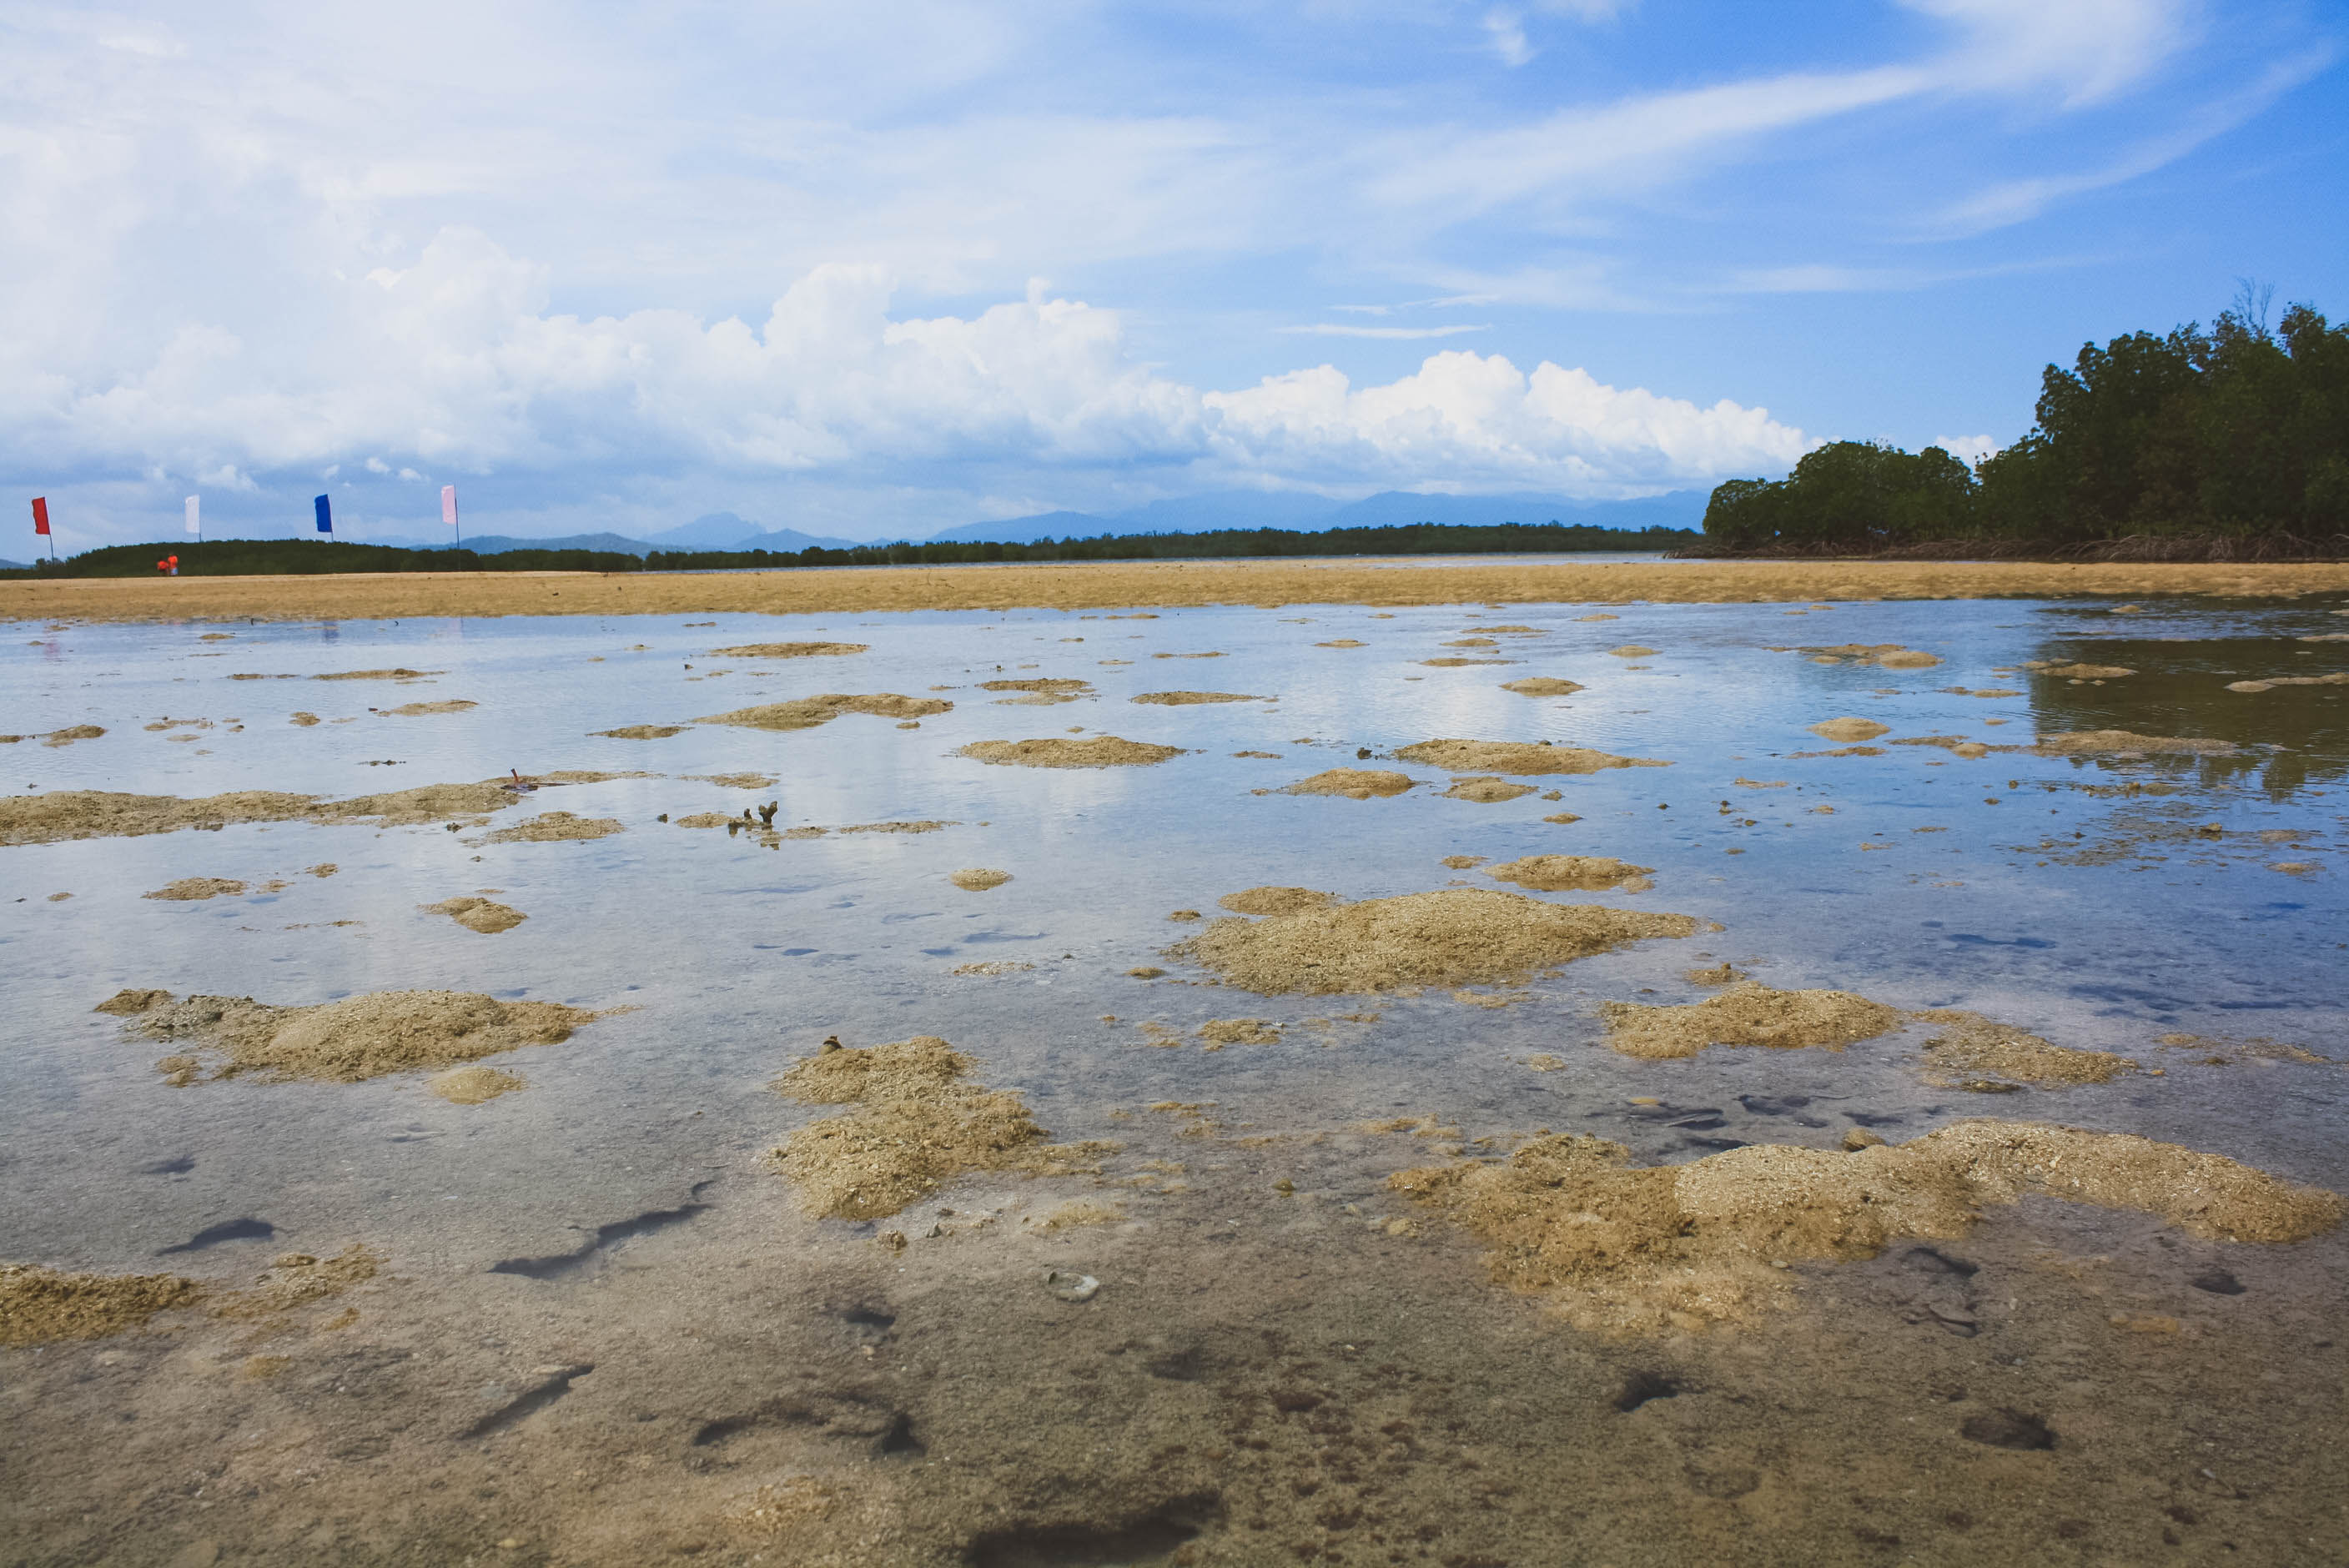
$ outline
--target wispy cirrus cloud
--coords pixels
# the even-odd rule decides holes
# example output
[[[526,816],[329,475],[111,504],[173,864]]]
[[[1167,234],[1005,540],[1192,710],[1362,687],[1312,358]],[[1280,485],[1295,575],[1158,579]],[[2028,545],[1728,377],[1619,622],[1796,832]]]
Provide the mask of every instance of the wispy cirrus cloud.
[[[1422,327],[1383,326],[1323,323],[1279,326],[1274,330],[1283,334],[1292,335],[1393,340],[1433,339],[1492,330],[1490,324],[1457,324]]]

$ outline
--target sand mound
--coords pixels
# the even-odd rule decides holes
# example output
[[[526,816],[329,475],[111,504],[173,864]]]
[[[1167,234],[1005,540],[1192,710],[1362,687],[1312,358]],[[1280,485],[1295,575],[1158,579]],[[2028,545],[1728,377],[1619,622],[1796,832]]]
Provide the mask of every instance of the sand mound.
[[[1494,773],[1516,775],[1588,774],[1609,769],[1670,766],[1663,760],[1626,758],[1582,748],[1553,746],[1547,743],[1522,743],[1446,738],[1427,741],[1399,748],[1394,755],[1402,760],[1425,763],[1460,773]]]
[[[1442,645],[1449,647],[1473,647],[1488,648],[1499,645],[1496,639],[1487,636],[1467,636],[1444,642]]]
[[[425,671],[398,667],[314,675],[309,678],[323,681],[371,680],[378,679],[413,680],[446,673],[442,671]]]
[[[1613,858],[1546,854],[1526,857],[1486,869],[1485,875],[1537,892],[1583,891],[1604,891],[1622,884],[1625,892],[1644,891],[1653,884],[1646,880],[1652,868],[1632,865]]]
[[[1605,1001],[1599,1007],[1608,1030],[1608,1044],[1620,1054],[1651,1059],[1694,1057],[1709,1045],[1839,1048],[1899,1028],[1905,1019],[1899,1010],[1838,990],[1779,990],[1750,981],[1702,1002],[1671,1007]]]
[[[712,810],[675,818],[673,826],[692,829],[714,829],[727,826],[730,822],[740,823],[743,819],[726,812]]]
[[[1500,803],[1536,792],[1533,786],[1512,783],[1495,776],[1454,779],[1451,787],[1443,792],[1442,798],[1466,800],[1477,803]]]
[[[106,730],[98,726],[84,724],[62,728],[40,736],[44,746],[54,748],[67,746],[80,740],[98,738],[106,735]]]
[[[1169,691],[1141,694],[1129,699],[1135,704],[1174,707],[1262,700],[1269,700],[1254,695],[1193,691]]]
[[[479,820],[514,803],[521,796],[506,781],[491,780],[469,784],[434,784],[335,802],[321,802],[302,815],[314,821],[326,822],[370,820],[378,826],[418,825],[451,820]]]
[[[685,727],[647,724],[640,724],[594,733],[601,737],[635,739],[650,739],[666,738],[683,732]]]
[[[96,790],[61,790],[35,795],[0,797],[0,844],[17,845],[114,836],[140,836],[193,828],[215,828],[235,823],[282,821],[302,818],[314,808],[313,797],[270,791],[242,791],[193,799]]]
[[[410,703],[389,708],[378,710],[381,716],[414,717],[460,712],[471,709],[480,706],[477,702],[466,699],[445,699],[440,701]]]
[[[1940,657],[1924,652],[1908,649],[1900,645],[1846,645],[1804,647],[1797,650],[1812,657],[1813,662],[1824,664],[1838,663],[1847,659],[1857,663],[1872,664],[1889,669],[1922,669],[1935,666],[1943,662]]]
[[[899,719],[914,719],[951,711],[953,704],[943,699],[909,697],[894,693],[874,694],[824,694],[795,700],[751,707],[695,719],[694,723],[733,726],[775,731],[792,731],[822,726],[847,712]]]
[[[1638,940],[1692,935],[1698,926],[1691,917],[1549,904],[1521,895],[1478,889],[1450,889],[1301,910],[1257,921],[1221,918],[1168,952],[1220,974],[1228,984],[1263,994],[1375,992],[1412,986],[1450,986],[1525,980],[1534,974]]]
[[[477,1064],[450,1069],[428,1078],[427,1086],[433,1094],[454,1104],[470,1105],[484,1103],[502,1095],[527,1088],[526,1080],[518,1075]]]
[[[1010,873],[996,870],[978,868],[968,868],[950,873],[948,880],[958,888],[975,892],[987,891],[1013,880]]]
[[[1052,738],[1017,741],[979,741],[960,748],[957,754],[993,765],[1070,769],[1154,765],[1181,754],[1181,748],[1124,739],[1102,734],[1081,742]]]
[[[276,1258],[253,1288],[232,1295],[215,1312],[222,1318],[261,1318],[338,1295],[351,1286],[374,1277],[385,1260],[382,1254],[362,1243],[353,1243],[333,1258],[322,1259],[305,1253],[287,1253]]]
[[[1635,644],[1628,644],[1607,651],[1610,655],[1624,658],[1638,658],[1656,655],[1659,650]]]
[[[1549,696],[1568,695],[1587,689],[1578,683],[1560,678],[1534,676],[1522,678],[1502,684],[1501,689],[1528,696]]]
[[[1499,1161],[1466,1161],[1397,1172],[1390,1185],[1444,1212],[1495,1248],[1486,1258],[1496,1281],[1524,1291],[1555,1291],[1557,1310],[1584,1328],[1618,1331],[1693,1330],[1787,1302],[1796,1277],[1773,1263],[1865,1260],[1903,1237],[1947,1239],[1965,1235],[1984,1208],[2038,1193],[2103,1207],[2142,1211],[2198,1236],[2240,1242],[2292,1243],[2333,1228],[2344,1207],[2338,1195],[2286,1182],[2224,1158],[2131,1136],[2017,1122],[1965,1121],[1912,1141],[1838,1153],[1772,1144],[1733,1149],[1680,1167],[1628,1168],[1623,1147],[1594,1137],[1542,1136]]]
[[[1257,1018],[1210,1019],[1200,1026],[1198,1034],[1206,1050],[1212,1053],[1230,1045],[1275,1045],[1280,1040],[1280,1026]]]
[[[175,1275],[109,1275],[63,1273],[34,1265],[0,1264],[0,1346],[17,1346],[109,1336],[140,1326],[160,1311],[191,1304],[202,1293],[196,1282]]]
[[[1053,1147],[1014,1091],[992,1091],[963,1081],[973,1063],[937,1037],[920,1037],[858,1050],[832,1045],[794,1065],[775,1082],[777,1091],[804,1103],[854,1106],[855,1110],[803,1127],[770,1155],[771,1165],[793,1182],[803,1209],[819,1217],[865,1221],[892,1215],[968,1171],[1009,1171],[1030,1175],[1064,1175],[1092,1171],[1113,1145],[1093,1143]]]
[[[1362,641],[1350,638],[1341,638],[1333,640],[1317,643],[1313,645],[1319,647],[1347,649],[1361,647],[1369,645]]]
[[[2230,743],[2214,739],[2147,736],[2123,730],[2110,729],[2079,732],[2065,732],[2041,736],[2032,750],[2042,756],[2118,755],[2147,754],[2234,755],[2238,748]]]
[[[1732,985],[1747,978],[1747,975],[1730,963],[1724,962],[1715,966],[1692,968],[1684,972],[1684,978],[1692,984],[1702,986],[1716,987]]]
[[[317,726],[321,721],[317,715],[305,711],[297,711],[290,717],[289,723],[295,727],[306,727]]]
[[[1416,786],[1416,781],[1399,772],[1340,768],[1325,770],[1286,787],[1276,792],[1297,795],[1340,796],[1359,800],[1377,796],[1389,797],[1401,794]]]
[[[2083,680],[2116,679],[2132,676],[2137,672],[2131,668],[2079,663],[2064,664],[2036,660],[2024,662],[2022,667],[2050,676]]]
[[[567,811],[553,810],[489,835],[484,841],[492,843],[560,841],[598,839],[626,830],[616,819],[586,819]]]
[[[277,1006],[245,998],[193,995],[173,1003],[169,993],[125,991],[96,1009],[129,1016],[125,1029],[190,1048],[158,1064],[177,1087],[254,1072],[273,1082],[297,1079],[352,1082],[419,1068],[453,1066],[529,1045],[559,1043],[599,1014],[553,1003],[503,1001],[485,995],[439,991],[393,991],[366,994],[316,1006]]]
[[[993,692],[1009,692],[1028,694],[1005,700],[1013,703],[1040,706],[1075,701],[1093,694],[1092,685],[1083,680],[1070,678],[1033,678],[1030,679],[1003,679],[980,683],[979,689]]]
[[[1840,743],[1866,741],[1889,733],[1891,727],[1877,721],[1855,717],[1843,717],[1816,723],[1807,727],[1809,732],[1827,739]]]
[[[502,933],[521,924],[528,916],[510,907],[480,896],[458,896],[430,905],[419,906],[427,913],[448,915],[463,927],[485,934]]]
[[[1417,661],[1422,666],[1445,668],[1509,665],[1519,661],[1503,658],[1486,658],[1444,656]]]
[[[245,892],[245,882],[230,879],[192,877],[176,880],[163,887],[142,894],[144,899],[164,901],[201,901],[218,896],[240,895]]]
[[[1253,916],[1280,915],[1330,905],[1337,902],[1333,894],[1297,886],[1262,886],[1223,896],[1217,902],[1219,906],[1237,914]]]
[[[868,645],[830,642],[787,642],[746,645],[712,650],[712,655],[752,659],[785,659],[813,656],[836,656],[858,654],[869,651]]]
[[[1924,1010],[1914,1016],[1921,1021],[1944,1026],[1944,1032],[1924,1042],[1924,1060],[1927,1080],[1941,1087],[1998,1091],[2021,1085],[2071,1086],[2105,1082],[2137,1065],[2116,1054],[2064,1047],[1965,1010]]]

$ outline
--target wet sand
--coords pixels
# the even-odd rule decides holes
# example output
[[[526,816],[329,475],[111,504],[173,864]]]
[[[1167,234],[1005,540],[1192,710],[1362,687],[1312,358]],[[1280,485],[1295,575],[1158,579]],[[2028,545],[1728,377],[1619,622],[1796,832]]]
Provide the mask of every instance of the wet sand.
[[[1068,563],[957,568],[912,567],[687,575],[498,573],[0,582],[0,618],[131,621],[244,617],[268,619],[709,613],[789,614],[926,609],[1099,608],[1134,605],[1364,603],[1688,603],[2158,594],[2281,596],[2349,590],[2349,564],[2161,564],[1920,563],[1858,562],[1579,563],[1569,558],[1439,566],[1414,562]]]

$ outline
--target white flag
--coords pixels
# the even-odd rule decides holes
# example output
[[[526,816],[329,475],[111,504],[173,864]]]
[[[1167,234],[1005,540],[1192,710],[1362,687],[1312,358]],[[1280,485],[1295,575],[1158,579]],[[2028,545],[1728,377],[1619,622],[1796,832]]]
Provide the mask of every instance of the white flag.
[[[458,524],[459,517],[456,490],[453,484],[441,488],[441,501],[442,518],[445,524],[454,527]]]
[[[200,508],[200,497],[189,495],[184,500],[185,530],[190,535],[201,537]]]

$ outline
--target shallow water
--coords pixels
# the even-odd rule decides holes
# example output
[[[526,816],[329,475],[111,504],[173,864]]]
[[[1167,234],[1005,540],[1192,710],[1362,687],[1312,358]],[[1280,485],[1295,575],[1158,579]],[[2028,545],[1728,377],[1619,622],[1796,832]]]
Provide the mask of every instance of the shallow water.
[[[1212,1243],[1228,1230],[1374,1293],[1433,1302],[1508,1354],[1559,1355],[1574,1333],[1479,1277],[1475,1247],[1426,1221],[1415,1261],[1360,1271],[1362,1226],[1407,1209],[1382,1179],[1427,1157],[1347,1128],[1368,1119],[1430,1115],[1468,1138],[1590,1131],[1675,1162],[1748,1141],[1836,1148],[1856,1126],[1901,1140],[1969,1115],[2060,1121],[2203,1149],[2300,1181],[2349,1191],[2340,1062],[2349,1057],[2349,686],[2229,693],[2229,681],[2349,669],[2337,604],[2153,601],[2116,617],[2101,604],[1995,602],[70,626],[0,653],[0,733],[104,726],[89,741],[0,746],[12,792],[62,788],[197,796],[254,788],[335,797],[562,769],[643,772],[521,796],[492,826],[546,810],[616,818],[626,832],[588,842],[487,843],[481,830],[297,823],[0,848],[0,1259],[240,1277],[296,1247],[321,1255],[363,1240],[422,1284],[381,1310],[418,1320],[489,1310],[473,1295],[616,1279],[634,1252],[680,1280],[738,1265],[746,1247],[794,1280],[870,1267],[847,1249],[890,1225],[800,1221],[757,1155],[819,1114],[766,1088],[827,1035],[853,1046],[937,1033],[1061,1138],[1117,1140],[1119,1181],[1143,1158],[1190,1159],[1189,1198],[1120,1187],[1130,1222],[1054,1238],[1072,1256],[1158,1248],[1171,1272],[1253,1299]],[[1196,927],[1166,917],[1257,884],[1298,884],[1350,899],[1499,885],[1445,856],[1609,855],[1652,868],[1653,890],[1549,900],[1661,910],[1719,929],[1586,959],[1481,1006],[1439,990],[1414,996],[1253,996],[1161,952]],[[165,1049],[89,1009],[120,986],[308,1004],[369,990],[441,987],[632,1010],[494,1059],[531,1086],[483,1106],[431,1096],[420,1076],[170,1088],[151,1064]],[[1917,1066],[1920,1028],[1840,1052],[1715,1048],[1680,1062],[1616,1055],[1602,1041],[1599,1000],[1696,1001],[1682,971],[1725,960],[1777,987],[1843,987],[1903,1008],[1966,1007],[2066,1046],[2120,1052],[2160,1075],[1996,1096],[1932,1088]],[[1445,772],[1388,755],[1439,736],[1586,746],[1671,766],[1537,779],[1537,792],[1495,805],[1443,798]],[[947,698],[954,711],[905,727],[849,713],[785,734],[704,724],[664,740],[597,736],[830,691]],[[939,1549],[972,1561],[1154,1562],[1186,1530],[1206,1551],[1238,1526],[1182,1522],[1088,1556],[1057,1551],[1048,1527],[997,1551],[963,1501],[936,1502]],[[1081,771],[987,766],[954,754],[968,741],[1107,733],[1186,749],[1159,766]],[[2231,758],[1961,758],[1915,736],[2028,747],[2036,734],[2116,728],[2235,743]],[[926,832],[776,838],[683,827],[675,819],[779,801],[776,828],[943,819]],[[948,1202],[1009,1228],[1091,1186],[978,1180]],[[934,1288],[1030,1294],[1010,1252],[930,1264],[918,1238],[897,1273],[935,1267]],[[1327,767],[1396,768],[1425,782],[1392,799],[1291,797],[1277,790]],[[2307,1303],[2328,1288],[2332,1241],[2270,1251],[2272,1296]],[[1250,1139],[1296,1139],[1296,1184],[1331,1222],[1266,1212],[1268,1156]],[[1895,642],[1941,656],[1926,671],[1814,663],[1800,647]],[[975,1351],[995,1394],[978,1429],[1019,1449],[1020,1369]],[[419,906],[488,890],[529,918],[494,936]],[[1891,727],[1878,755],[1795,757],[1835,746],[1806,726],[1847,714]],[[998,701],[980,681],[1074,676],[1094,695],[1036,707]],[[833,640],[870,652],[777,662],[712,655],[737,643]],[[1203,1050],[1198,1026],[1235,1016],[1285,1026],[1278,1043]],[[586,1336],[667,1307],[583,1300],[560,1310]],[[257,891],[192,903],[141,897],[180,877],[225,877]],[[538,1530],[551,1560],[597,1560],[615,1537]],[[2124,665],[2138,673],[2098,684],[2047,677],[2026,661]],[[1128,699],[1170,689],[1250,693],[1261,701],[1138,707]],[[1530,699],[1499,688],[1526,675],[1581,682],[1574,695]],[[2085,1251],[2097,1235],[2148,1238],[2110,1216],[2068,1220]],[[187,1530],[106,1538],[167,1560]],[[318,682],[309,676],[405,665],[425,679]],[[560,1269],[492,1275],[493,1264],[579,1254]],[[1014,880],[971,892],[953,871],[993,867]],[[408,702],[471,699],[465,712],[393,716]],[[688,775],[757,773],[777,781],[745,790]],[[497,1295],[495,1310],[531,1316],[551,1298]],[[957,965],[1009,960],[1032,970],[956,976]]]

